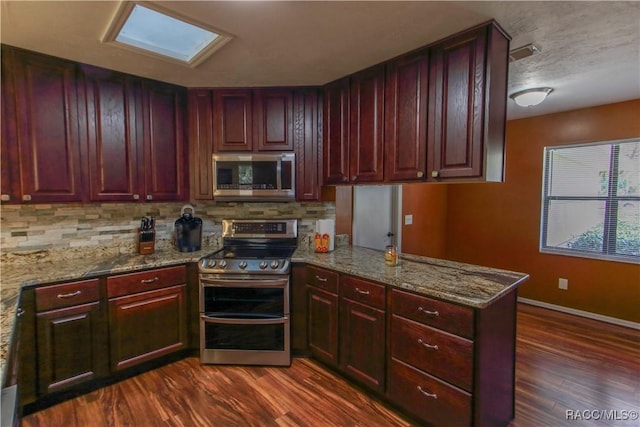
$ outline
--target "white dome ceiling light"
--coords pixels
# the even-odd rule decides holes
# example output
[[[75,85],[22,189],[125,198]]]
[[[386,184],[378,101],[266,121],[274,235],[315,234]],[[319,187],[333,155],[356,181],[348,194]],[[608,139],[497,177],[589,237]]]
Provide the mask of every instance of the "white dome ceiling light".
[[[512,94],[510,96],[516,103],[518,105],[524,107],[534,106],[539,104],[543,102],[546,98],[553,90],[553,88],[547,87],[542,87],[540,88],[535,88],[519,91]]]

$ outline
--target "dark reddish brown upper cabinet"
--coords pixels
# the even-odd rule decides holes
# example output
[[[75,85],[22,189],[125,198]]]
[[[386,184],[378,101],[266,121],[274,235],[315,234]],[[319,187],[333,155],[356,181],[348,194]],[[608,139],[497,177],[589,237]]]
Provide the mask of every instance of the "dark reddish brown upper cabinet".
[[[340,287],[340,314],[339,318],[340,368],[344,373],[370,388],[379,392],[384,392],[385,376],[385,286],[376,284],[349,276],[342,276],[342,281]]]
[[[183,88],[168,84],[146,80],[142,80],[142,144],[138,145],[143,154],[138,158],[144,163],[144,198],[148,201],[168,201],[183,200],[188,197],[187,184],[188,180],[186,165],[187,158],[186,154],[185,133],[183,113],[186,109],[186,93]]]
[[[37,340],[38,380],[38,394],[45,394],[66,389],[84,382],[104,376],[108,374],[107,340],[107,326],[105,322],[104,310],[100,300],[99,279],[88,280],[38,288],[35,292]]]
[[[6,114],[15,118],[15,134],[3,135],[9,137],[15,137],[15,141],[8,140],[7,145],[17,148],[17,156],[15,160],[19,166],[19,182],[14,184],[22,201],[47,202],[80,201],[83,197],[81,171],[77,89],[77,67],[74,63],[46,56],[3,47],[2,52],[2,62],[7,61],[7,67],[11,69],[14,87],[13,100],[8,106],[16,111]]]
[[[141,185],[140,175],[145,166],[139,162],[138,142],[141,136],[141,123],[138,80],[128,75],[99,68],[82,65],[85,82],[85,90],[87,113],[87,141],[89,184],[89,193],[91,201],[131,201],[140,199]]]
[[[387,69],[385,89],[385,166],[384,175],[385,181],[400,181],[421,180],[426,177],[427,143],[427,122],[429,61],[428,50],[424,50],[417,53],[394,60],[387,64]]]
[[[344,78],[328,84],[323,87],[324,102],[323,107],[323,176],[325,184],[346,184],[349,180],[349,78]]]
[[[251,89],[222,89],[213,91],[214,133],[214,151],[218,152],[229,151],[254,151],[253,120],[253,98]]]
[[[213,95],[211,90],[205,89],[195,89],[189,91],[188,98],[189,137],[190,175],[190,185],[191,197],[195,200],[213,200],[213,180],[212,157],[214,144],[213,139]]]
[[[1,124],[0,147],[0,201],[5,202],[15,202],[20,200],[19,190],[18,186],[19,180],[18,154],[17,149],[15,97],[13,82],[13,72],[9,58],[10,55],[5,53],[5,49],[3,46],[2,51],[0,86],[1,84],[0,97]]]
[[[502,181],[504,173],[504,143],[506,116],[506,102],[509,37],[493,22],[452,37],[432,47],[431,54],[429,106],[430,114],[428,151],[429,167],[429,178],[437,181],[464,180]]]
[[[322,156],[321,149],[322,127],[322,101],[318,89],[314,88],[299,89],[294,92],[294,102],[293,135],[296,158],[296,201],[316,201],[320,199],[320,191],[322,183]]]
[[[350,183],[379,182],[383,180],[384,104],[384,82],[385,78],[384,65],[378,65],[355,74],[351,78],[350,84],[349,145]]]
[[[257,142],[257,151],[291,151],[294,149],[293,136],[293,91],[285,88],[266,88],[254,90],[254,112],[253,116],[255,129],[255,139]]]

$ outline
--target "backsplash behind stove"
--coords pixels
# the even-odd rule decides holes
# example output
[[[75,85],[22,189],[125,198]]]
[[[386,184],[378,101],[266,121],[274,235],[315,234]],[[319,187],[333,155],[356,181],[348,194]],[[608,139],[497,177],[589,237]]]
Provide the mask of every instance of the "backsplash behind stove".
[[[183,203],[103,203],[99,204],[58,204],[2,205],[0,212],[0,246],[3,255],[14,252],[77,248],[97,249],[116,248],[119,253],[134,253],[137,249],[137,233],[141,217],[152,216],[156,219],[156,248],[173,244],[174,223],[179,217]],[[315,230],[316,219],[335,218],[335,206],[334,202],[275,203],[204,202],[193,203],[196,216],[203,220],[203,246],[216,244],[220,236],[222,219],[264,219],[293,218],[298,219],[300,244],[308,245]]]

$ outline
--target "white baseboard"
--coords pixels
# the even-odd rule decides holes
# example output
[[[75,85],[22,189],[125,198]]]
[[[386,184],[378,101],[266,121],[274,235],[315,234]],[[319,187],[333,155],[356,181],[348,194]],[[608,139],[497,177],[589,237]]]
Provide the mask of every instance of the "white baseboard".
[[[638,330],[640,330],[640,323],[633,322],[589,312],[539,301],[526,298],[518,297],[517,300],[519,302],[541,307],[583,317],[605,322]]]

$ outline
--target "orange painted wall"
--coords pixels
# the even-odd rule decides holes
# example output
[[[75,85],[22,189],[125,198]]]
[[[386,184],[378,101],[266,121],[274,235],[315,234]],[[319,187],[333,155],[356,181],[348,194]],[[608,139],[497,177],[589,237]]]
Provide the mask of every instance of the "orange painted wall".
[[[429,184],[404,184],[402,188],[402,215],[413,214],[413,223],[405,226],[403,219],[402,234],[402,252],[436,258],[446,258],[446,225],[447,203],[447,185]]]
[[[518,296],[634,322],[640,322],[640,265],[539,253],[539,240],[543,147],[548,146],[640,137],[640,99],[614,104],[512,121],[507,122],[506,147],[506,179],[504,183],[468,184],[449,184],[447,191],[446,258],[459,261],[530,273],[531,279],[520,288]],[[558,277],[568,278],[569,284],[568,291],[558,290]]]

